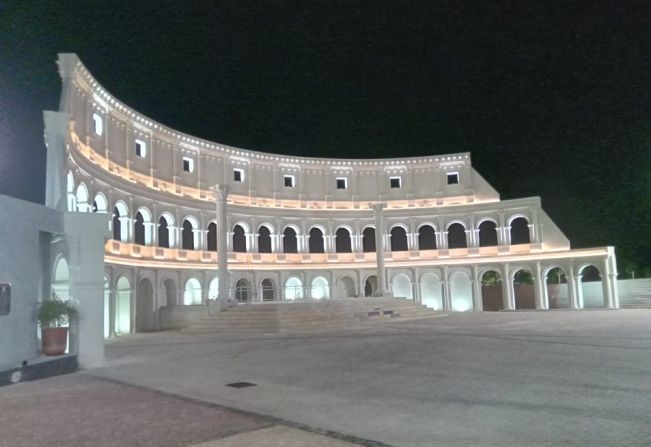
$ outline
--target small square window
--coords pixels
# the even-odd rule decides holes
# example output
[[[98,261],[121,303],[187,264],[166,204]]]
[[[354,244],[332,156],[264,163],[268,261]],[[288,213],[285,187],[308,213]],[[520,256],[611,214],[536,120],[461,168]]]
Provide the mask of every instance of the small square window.
[[[94,130],[95,134],[101,136],[103,133],[103,121],[102,119],[98,114],[94,113],[93,116]]]
[[[233,180],[236,182],[243,182],[244,178],[244,171],[240,169],[234,169],[233,172]]]
[[[347,189],[347,178],[342,177],[340,178],[336,178],[336,188],[344,190]]]
[[[293,188],[294,186],[295,177],[292,175],[284,175],[284,186],[288,188]]]
[[[390,180],[390,187],[393,188],[401,188],[401,177],[391,177]]]
[[[454,173],[447,173],[447,183],[448,185],[457,184],[459,183],[459,174],[456,172],[452,172]]]
[[[140,157],[144,158],[146,155],[146,144],[143,140],[136,139],[135,142],[135,152],[138,157]]]
[[[183,157],[183,168],[184,172],[193,172],[194,168],[194,162],[192,158],[188,157]]]

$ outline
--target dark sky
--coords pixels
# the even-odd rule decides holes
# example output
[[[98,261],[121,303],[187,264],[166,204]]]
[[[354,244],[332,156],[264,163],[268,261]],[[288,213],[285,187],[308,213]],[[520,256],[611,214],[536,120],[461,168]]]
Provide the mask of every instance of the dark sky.
[[[637,273],[651,266],[651,15],[651,2],[610,1],[414,2],[295,1],[131,2],[0,2],[0,192],[40,203],[44,198],[45,150],[42,140],[42,109],[56,109],[60,87],[55,61],[57,52],[76,52],[103,86],[133,108],[169,126],[208,139],[245,148],[289,154],[335,157],[391,157],[471,151],[475,168],[500,191],[503,199],[541,195],[544,207],[576,247],[616,244],[621,271],[635,264]]]

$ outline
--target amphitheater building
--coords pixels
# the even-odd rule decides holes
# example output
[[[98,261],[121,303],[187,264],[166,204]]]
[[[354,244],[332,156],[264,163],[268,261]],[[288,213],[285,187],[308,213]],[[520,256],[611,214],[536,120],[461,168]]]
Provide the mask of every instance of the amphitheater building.
[[[63,85],[59,112],[45,112],[45,136],[48,153],[46,205],[65,211],[106,214],[104,336],[184,326],[199,318],[218,297],[234,304],[393,295],[445,312],[599,307],[618,308],[614,247],[575,249],[542,208],[539,197],[504,200],[472,166],[470,153],[384,159],[346,159],[299,157],[253,151],[204,140],[167,127],[135,111],[106,91],[74,54],[60,54],[58,64]],[[65,251],[53,254],[52,284],[55,292],[65,297],[68,268]]]

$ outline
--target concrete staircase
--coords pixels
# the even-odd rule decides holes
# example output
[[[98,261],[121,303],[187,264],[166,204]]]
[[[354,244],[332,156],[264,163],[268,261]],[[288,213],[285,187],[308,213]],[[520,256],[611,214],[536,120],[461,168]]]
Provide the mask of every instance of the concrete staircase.
[[[309,300],[297,302],[280,302],[241,304],[218,314],[206,316],[182,331],[188,333],[226,333],[230,334],[302,332],[374,324],[390,321],[401,321],[413,319],[430,318],[443,315],[410,300],[391,298],[348,298],[346,299]]]
[[[622,308],[651,308],[651,285],[648,279],[643,279],[639,280],[620,281],[622,285],[619,292],[620,306]]]

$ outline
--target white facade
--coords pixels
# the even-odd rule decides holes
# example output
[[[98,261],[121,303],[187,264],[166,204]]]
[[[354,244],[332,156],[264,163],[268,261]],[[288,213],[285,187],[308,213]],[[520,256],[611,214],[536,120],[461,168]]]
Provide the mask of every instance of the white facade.
[[[105,213],[110,240],[105,246],[107,334],[160,328],[160,307],[204,305],[219,294],[217,262],[219,235],[226,235],[228,271],[223,289],[233,300],[250,301],[362,296],[386,291],[443,310],[483,310],[489,282],[484,275],[488,271],[497,273],[501,309],[562,307],[556,301],[555,289],[566,288],[564,307],[582,308],[582,274],[591,265],[591,279],[601,279],[602,306],[618,307],[614,248],[570,250],[570,243],[541,207],[539,197],[501,201],[497,192],[472,168],[470,153],[419,157],[365,160],[294,157],[245,150],[207,141],[170,129],[132,110],[103,89],[74,54],[61,54],[58,61],[63,83],[60,111],[70,119],[57,125],[64,158],[48,155],[47,204],[71,211]],[[225,222],[218,222],[216,185],[227,191]],[[559,284],[554,284],[549,272],[559,267],[564,275],[556,275]],[[526,282],[520,280],[522,269],[529,271]],[[379,259],[376,248],[385,246]]]

